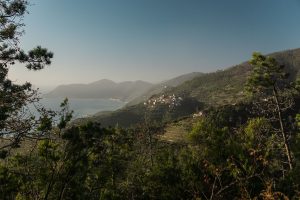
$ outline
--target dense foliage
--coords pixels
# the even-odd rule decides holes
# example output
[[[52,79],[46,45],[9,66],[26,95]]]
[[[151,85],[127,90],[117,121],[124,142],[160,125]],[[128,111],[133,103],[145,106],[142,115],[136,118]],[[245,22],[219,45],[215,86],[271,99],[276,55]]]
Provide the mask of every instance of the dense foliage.
[[[299,144],[299,129],[293,129],[293,137],[290,141],[293,158],[293,169],[287,168],[282,144],[273,130],[273,123],[263,116],[251,117],[245,123],[233,122],[228,117],[227,108],[216,110],[212,109],[204,117],[199,118],[189,136],[190,144],[168,143],[159,139],[158,128],[144,124],[139,128],[128,130],[117,128],[102,128],[99,124],[91,123],[79,126],[71,126],[63,130],[60,136],[40,140],[30,153],[23,152],[7,157],[1,166],[0,174],[0,186],[3,199],[256,199],[297,199],[299,195]],[[242,107],[238,112],[246,107]]]
[[[186,110],[181,105],[192,105],[204,109],[191,99],[183,100],[177,109],[172,109],[167,105],[158,105],[158,108],[144,108],[143,118],[137,119],[140,125],[133,128],[124,129],[119,127],[104,127],[94,122],[79,124],[69,123],[73,114],[69,109],[67,100],[61,103],[61,113],[54,113],[37,106],[39,117],[31,116],[24,107],[39,100],[29,83],[18,86],[7,78],[8,69],[15,61],[28,63],[27,68],[37,70],[49,64],[53,54],[40,47],[26,54],[8,41],[14,41],[18,44],[17,31],[20,26],[16,19],[23,16],[28,2],[19,0],[0,1],[0,21],[1,25],[0,38],[1,43],[0,86],[0,192],[0,199],[6,200],[15,199],[73,199],[246,199],[300,199],[300,108],[299,81],[292,82],[285,70],[285,66],[279,65],[275,59],[255,53],[250,63],[252,71],[248,77],[245,88],[249,96],[245,101],[233,105],[229,104],[204,110],[195,120],[186,142],[168,142],[162,140],[163,128],[156,120],[167,122],[181,116]],[[127,116],[127,121],[134,120]]]

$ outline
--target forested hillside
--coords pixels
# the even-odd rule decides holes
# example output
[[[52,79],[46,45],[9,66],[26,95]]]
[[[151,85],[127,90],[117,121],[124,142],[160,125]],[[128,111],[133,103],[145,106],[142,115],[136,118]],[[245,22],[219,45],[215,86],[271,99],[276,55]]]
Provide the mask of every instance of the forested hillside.
[[[179,106],[175,107],[172,112],[176,112],[176,115],[169,114],[170,110],[165,108],[163,104],[152,109],[144,105],[145,101],[133,106],[128,106],[114,112],[108,112],[104,114],[99,113],[90,119],[96,121],[106,126],[113,126],[117,124],[127,127],[133,125],[143,122],[145,117],[144,118],[146,112],[154,121],[162,122],[176,120],[177,118],[190,116],[195,113],[207,108],[239,103],[245,100],[244,85],[248,76],[252,70],[251,65],[247,62],[226,69],[198,76],[175,87],[170,87],[157,94],[153,94],[149,99],[159,99],[162,95],[167,96],[174,96],[183,98],[183,103]],[[289,79],[291,81],[295,80],[300,69],[300,49],[295,49],[269,54],[273,57],[282,65],[286,66],[284,70],[290,74]],[[160,113],[156,119],[156,113]],[[190,101],[194,103],[184,103]]]
[[[220,105],[231,104],[236,103],[243,99],[243,88],[247,77],[251,71],[251,65],[247,62],[234,66],[224,70],[220,70],[216,72],[207,74],[193,79],[182,84],[177,87],[173,88],[165,93],[170,94],[182,95],[196,98],[199,101],[213,106]],[[270,54],[270,56],[274,57],[280,64],[286,66],[285,70],[291,75],[290,78],[291,80],[295,80],[296,76],[299,72],[300,68],[300,49],[294,49]]]

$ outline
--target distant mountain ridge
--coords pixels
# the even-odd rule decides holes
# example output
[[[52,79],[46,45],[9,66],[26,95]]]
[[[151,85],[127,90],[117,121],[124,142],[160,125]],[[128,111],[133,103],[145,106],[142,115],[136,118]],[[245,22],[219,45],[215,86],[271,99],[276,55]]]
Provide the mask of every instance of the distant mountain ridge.
[[[76,84],[60,85],[50,92],[43,96],[49,98],[58,97],[81,98],[91,98],[114,99],[118,99],[124,101],[130,101],[136,97],[141,95],[154,84],[143,81],[137,80],[139,81],[129,81],[121,82],[117,83],[111,80],[103,79],[98,81],[87,84]]]
[[[111,80],[107,79],[103,79],[87,84],[76,84],[60,85],[50,92],[44,95],[44,97],[51,98],[59,97],[80,98],[86,98],[119,99],[122,101],[129,102],[128,105],[134,105],[144,101],[154,95],[162,92],[162,91],[171,87],[175,87],[187,81],[199,76],[203,75],[203,73],[197,72],[194,72],[186,74],[155,84],[139,80],[137,81],[125,81],[117,83]]]

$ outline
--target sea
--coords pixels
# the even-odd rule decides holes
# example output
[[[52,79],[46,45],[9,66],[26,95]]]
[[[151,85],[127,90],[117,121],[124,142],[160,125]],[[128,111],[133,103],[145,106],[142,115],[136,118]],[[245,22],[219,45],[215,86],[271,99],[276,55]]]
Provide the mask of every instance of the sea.
[[[113,111],[118,109],[124,106],[127,103],[116,99],[95,99],[83,98],[85,99],[79,98],[68,98],[69,102],[70,110],[74,110],[73,119],[91,116],[99,112],[104,111]],[[60,104],[63,102],[64,98],[42,98],[39,103],[45,107],[45,108],[50,109],[55,111],[59,111],[60,109]]]

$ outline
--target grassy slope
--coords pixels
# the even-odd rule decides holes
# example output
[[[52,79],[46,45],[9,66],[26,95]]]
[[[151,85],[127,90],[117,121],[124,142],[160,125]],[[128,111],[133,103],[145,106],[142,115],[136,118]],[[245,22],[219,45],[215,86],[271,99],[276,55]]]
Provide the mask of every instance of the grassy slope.
[[[193,125],[196,123],[197,119],[198,118],[186,118],[175,122],[169,123],[164,127],[164,134],[162,135],[160,135],[160,139],[167,142],[174,143],[187,143],[188,141],[188,134],[192,129]]]

